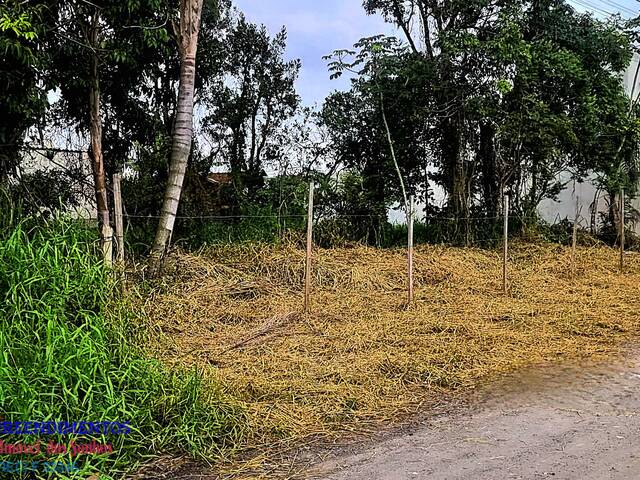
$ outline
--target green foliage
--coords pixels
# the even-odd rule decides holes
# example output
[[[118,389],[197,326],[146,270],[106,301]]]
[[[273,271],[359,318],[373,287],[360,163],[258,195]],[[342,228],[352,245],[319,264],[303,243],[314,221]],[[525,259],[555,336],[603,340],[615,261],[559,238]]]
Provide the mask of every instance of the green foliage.
[[[204,383],[199,372],[170,371],[157,362],[146,358],[133,340],[143,335],[144,319],[134,312],[133,306],[115,300],[111,273],[98,261],[94,232],[77,221],[57,219],[45,224],[27,220],[0,232],[0,349],[0,414],[4,420],[63,421],[131,421],[131,435],[95,437],[95,441],[113,443],[115,454],[92,457],[78,462],[83,473],[131,471],[142,459],[164,452],[212,456],[221,448],[231,447],[241,434],[243,413],[219,393],[213,385]],[[68,444],[73,437],[39,438]],[[75,438],[79,442],[88,442],[94,437]]]
[[[637,177],[637,143],[619,73],[629,66],[633,25],[599,21],[576,11],[565,2],[491,1],[462,2],[418,1],[368,0],[364,4],[368,13],[379,13],[400,28],[408,43],[402,45],[397,39],[380,36],[361,39],[352,50],[339,50],[329,57],[329,68],[335,78],[347,71],[357,73],[350,92],[331,95],[324,104],[323,117],[339,161],[369,179],[384,177],[385,181],[364,183],[379,205],[390,206],[399,199],[399,184],[381,132],[381,108],[385,108],[402,175],[412,193],[425,193],[436,184],[446,192],[445,215],[463,218],[478,210],[493,218],[499,210],[500,190],[510,190],[515,211],[526,217],[534,215],[538,205],[544,198],[554,198],[565,186],[557,182],[558,172],[569,170],[578,180],[595,171],[610,185],[632,187]],[[419,20],[424,27],[423,50],[417,50],[410,26]]]
[[[108,176],[121,170],[130,158],[139,159],[141,164],[150,156],[156,156],[156,139],[171,135],[172,113],[175,109],[179,64],[178,51],[174,36],[171,32],[171,21],[175,20],[176,11],[170,4],[156,0],[124,1],[112,0],[101,2],[99,11],[91,2],[75,0],[54,2],[50,13],[56,20],[53,37],[45,46],[51,57],[47,73],[51,81],[59,91],[59,99],[50,109],[51,116],[63,126],[77,128],[84,133],[88,132],[90,119],[88,103],[92,58],[97,54],[99,62],[98,76],[103,114],[103,152]],[[96,45],[90,45],[93,17],[99,13]],[[209,42],[202,41],[202,52],[208,54]],[[206,19],[216,18],[217,12],[207,12]],[[167,152],[162,151],[162,161],[166,162]]]
[[[7,12],[2,12],[0,19],[0,31],[12,30],[14,34],[17,38],[23,38],[27,40],[36,40],[37,35],[32,26],[29,15],[25,12],[20,13],[18,17],[14,19],[10,18]]]
[[[0,51],[6,56],[10,55],[14,58],[27,65],[35,63],[36,59],[31,47],[32,42],[38,38],[38,35],[33,24],[32,16],[37,15],[39,9],[35,8],[25,11],[23,6],[17,2],[9,1],[0,7]]]
[[[306,226],[308,183],[304,178],[296,176],[280,176],[268,180],[263,188],[257,191],[253,202],[244,201],[230,209],[220,209],[220,203],[232,202],[236,201],[232,184],[219,191],[206,182],[201,185],[199,179],[187,178],[185,201],[181,205],[173,236],[173,243],[189,249],[197,249],[206,245],[234,243],[277,243],[288,238],[292,232],[303,232]],[[133,218],[127,233],[127,241],[131,249],[138,254],[146,253],[154,237],[156,218]]]
[[[46,63],[47,55],[36,46],[47,37],[46,26],[50,19],[46,18],[46,7],[44,2],[22,2],[14,0],[6,0],[0,4],[0,184],[6,184],[7,179],[19,163],[19,151],[26,130],[40,119],[45,111],[47,82],[40,74],[40,70]]]
[[[428,215],[461,218],[484,214],[490,222],[500,211],[500,191],[511,191],[514,212],[531,219],[542,199],[556,197],[565,186],[557,181],[558,171],[569,170],[577,180],[594,171],[610,196],[622,186],[631,191],[637,182],[639,126],[617,75],[629,64],[632,41],[638,38],[638,22],[601,21],[577,12],[566,1],[416,0],[365,0],[365,10],[395,24],[405,40],[382,35],[363,38],[351,49],[338,50],[328,57],[331,77],[355,73],[350,91],[330,94],[317,117],[301,110],[295,86],[301,62],[286,60],[286,30],[270,35],[266,28],[251,23],[226,0],[206,2],[200,35],[195,98],[205,111],[195,139],[179,214],[186,216],[247,216],[252,218],[214,222],[179,220],[175,241],[193,245],[221,241],[276,240],[288,229],[300,230],[306,187],[290,175],[294,172],[314,177],[313,170],[351,172],[332,182],[320,178],[321,239],[358,239],[373,244],[385,244],[386,212],[403,198],[390,147],[394,148],[400,173],[410,194],[430,200],[435,189],[446,192],[443,208],[428,201]],[[73,184],[47,171],[17,175],[21,144],[27,131],[45,120],[44,137],[60,139],[60,131],[86,133],[89,121],[87,101],[91,59],[98,55],[106,177],[119,170],[131,173],[124,186],[124,202],[129,214],[157,216],[166,179],[176,103],[179,61],[176,37],[171,24],[177,19],[177,3],[158,0],[110,0],[101,2],[46,0],[34,2],[7,0],[0,5],[0,112],[0,183],[21,183],[12,193],[23,197],[28,190],[50,208],[61,198],[65,205],[73,203]],[[153,220],[140,220],[129,230],[129,239],[141,252],[154,232]],[[223,192],[212,192],[205,177],[212,168],[231,171],[234,180]],[[455,242],[473,237],[476,227],[464,219],[464,227],[438,227],[428,238],[440,238],[440,232],[456,235]],[[88,45],[92,17],[99,13],[96,45]],[[278,189],[263,177],[278,168]],[[47,93],[56,88],[61,100],[48,106]],[[383,111],[390,126],[391,146],[382,121]],[[340,217],[348,212],[361,220],[346,222]],[[420,30],[425,38],[412,38]]]
[[[188,224],[184,223],[178,230],[178,235],[183,235],[185,244],[191,248],[211,245],[253,243],[278,243],[281,239],[287,223],[287,219],[280,219],[277,214],[270,207],[248,206],[242,209],[242,217],[228,220],[195,220]],[[289,228],[293,229],[294,225],[289,224]]]

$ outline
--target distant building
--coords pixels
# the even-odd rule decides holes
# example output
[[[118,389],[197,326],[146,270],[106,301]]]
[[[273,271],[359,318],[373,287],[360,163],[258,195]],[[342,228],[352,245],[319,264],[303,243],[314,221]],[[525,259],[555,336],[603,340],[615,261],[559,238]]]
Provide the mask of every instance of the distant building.
[[[207,177],[207,181],[217,187],[220,187],[233,184],[233,175],[230,173],[209,173]]]
[[[50,208],[56,209],[60,200],[70,202],[66,206],[69,214],[78,218],[93,219],[97,218],[97,211],[95,203],[95,191],[93,187],[93,177],[91,169],[91,162],[87,152],[76,150],[67,150],[50,147],[26,149],[22,154],[19,178],[24,185],[34,181],[39,184],[40,188],[49,189],[49,196],[44,195],[39,197],[40,201],[50,204]],[[41,207],[43,211],[49,208]],[[64,199],[57,197],[63,195]]]

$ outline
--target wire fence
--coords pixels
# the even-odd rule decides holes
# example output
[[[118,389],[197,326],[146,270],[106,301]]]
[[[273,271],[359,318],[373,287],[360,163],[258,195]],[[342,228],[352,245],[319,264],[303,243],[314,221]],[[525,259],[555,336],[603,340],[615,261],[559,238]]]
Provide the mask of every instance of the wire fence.
[[[306,233],[307,215],[299,214],[286,214],[248,215],[239,214],[235,215],[177,215],[175,221],[174,244],[183,244],[193,248],[224,243],[244,243],[252,241],[274,243],[303,239]],[[318,245],[327,248],[362,243],[382,248],[389,247],[400,247],[405,245],[408,226],[407,222],[390,222],[387,218],[376,215],[350,214],[325,214],[313,216],[314,240]],[[414,240],[416,245],[429,244],[456,247],[478,247],[499,246],[502,240],[504,216],[483,216],[453,217],[418,215],[414,221]],[[572,221],[564,221],[542,225],[520,215],[509,215],[509,234],[527,241],[546,241],[570,245],[572,238]],[[124,214],[128,240],[140,243],[141,247],[148,247],[161,215],[146,215]],[[587,219],[579,218],[578,237],[583,238],[589,236],[591,242],[597,241],[587,233]]]
[[[455,217],[423,215],[416,218],[413,197],[406,224],[391,224],[385,216],[370,214],[349,214],[328,212],[325,208],[315,209],[313,201],[313,184],[309,186],[308,214],[190,215],[176,215],[174,244],[189,241],[189,237],[200,237],[201,246],[233,243],[238,232],[245,234],[242,238],[252,240],[279,241],[288,240],[306,246],[304,283],[305,301],[305,311],[309,311],[312,276],[313,249],[326,243],[330,246],[340,246],[341,242],[370,240],[363,232],[371,233],[371,220],[385,231],[390,246],[407,248],[407,278],[408,304],[413,303],[414,269],[414,245],[428,243],[446,246],[488,248],[502,247],[502,284],[505,295],[509,292],[509,237],[516,235],[526,241],[554,241],[571,247],[571,271],[576,272],[576,250],[581,233],[579,228],[586,220],[577,207],[574,219],[546,227],[546,231],[541,230],[539,224],[535,228],[522,216],[509,213],[509,197],[505,194],[502,215]],[[135,246],[136,241],[150,240],[161,216],[130,214],[120,211],[116,211],[117,229],[128,231],[115,231],[116,247],[120,261],[124,258],[124,238],[128,238],[128,246]],[[621,222],[618,234],[620,258],[619,263],[620,273],[625,271],[625,224]],[[347,230],[337,231],[330,229],[340,221],[347,221],[341,226]],[[106,258],[113,255],[111,246],[104,249]],[[244,263],[224,263],[229,267],[243,267]],[[122,208],[121,198],[115,203]],[[286,226],[286,221],[292,221],[292,225]],[[247,230],[255,230],[247,235]],[[201,228],[194,226],[199,223]]]
[[[173,243],[184,243],[196,248],[203,246],[222,243],[267,242],[280,242],[304,237],[306,231],[307,215],[242,215],[177,216]],[[394,223],[375,215],[355,215],[338,214],[313,217],[316,243],[322,247],[342,246],[346,244],[363,243],[379,247],[396,247],[404,245],[404,237],[408,227],[406,223]],[[428,243],[455,246],[471,246],[499,242],[501,236],[493,231],[499,228],[503,217],[462,218],[420,217],[416,222],[416,244]],[[124,215],[128,237],[137,238],[144,243],[144,231],[149,230],[151,234],[156,227],[160,216]],[[466,239],[462,234],[461,227],[467,221],[469,225]],[[510,218],[518,225],[523,221],[520,217],[514,216]]]

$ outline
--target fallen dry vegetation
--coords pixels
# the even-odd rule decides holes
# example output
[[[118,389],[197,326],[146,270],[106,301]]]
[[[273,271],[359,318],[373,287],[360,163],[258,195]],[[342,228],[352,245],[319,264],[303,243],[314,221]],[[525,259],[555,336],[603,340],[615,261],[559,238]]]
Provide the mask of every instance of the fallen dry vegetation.
[[[404,250],[386,251],[367,248],[317,250],[314,266],[313,314],[301,315],[304,251],[291,247],[244,247],[211,249],[198,255],[179,254],[174,259],[174,276],[168,287],[151,296],[145,309],[161,332],[156,350],[165,362],[202,365],[225,391],[245,404],[251,427],[247,447],[301,441],[314,435],[367,430],[374,425],[410,413],[442,392],[468,388],[487,378],[523,366],[556,359],[609,355],[638,331],[640,258],[630,253],[625,274],[617,272],[617,252],[605,247],[579,248],[575,278],[571,274],[569,249],[557,245],[515,244],[511,254],[511,293],[506,297],[501,291],[501,263],[498,251],[421,246],[416,251],[416,306],[405,309],[406,260]]]

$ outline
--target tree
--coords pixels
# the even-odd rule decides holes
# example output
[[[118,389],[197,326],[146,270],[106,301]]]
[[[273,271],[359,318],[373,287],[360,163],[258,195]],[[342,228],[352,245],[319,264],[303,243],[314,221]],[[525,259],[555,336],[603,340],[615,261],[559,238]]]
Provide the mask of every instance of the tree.
[[[52,31],[54,35],[48,45],[43,44],[51,53],[51,68],[49,73],[54,82],[63,85],[62,94],[64,100],[70,99],[70,103],[80,105],[81,115],[89,133],[89,154],[93,178],[98,221],[102,242],[107,240],[110,218],[106,175],[103,154],[102,111],[100,81],[100,67],[106,48],[106,37],[110,31],[109,16],[103,13],[110,7],[107,2],[97,3],[86,3],[79,0],[52,4],[48,14],[57,17],[57,24]],[[72,85],[82,82],[81,94],[71,100],[64,87],[67,78]],[[70,72],[76,75],[69,80]]]
[[[38,151],[44,152],[47,159],[52,162],[57,148],[47,149],[47,144],[59,145],[61,138],[75,131],[78,143],[70,149],[86,149],[89,153],[100,226],[109,226],[109,213],[107,189],[107,168],[103,147],[103,123],[110,113],[107,108],[114,103],[105,100],[105,92],[110,95],[114,89],[104,89],[103,85],[112,86],[118,80],[118,88],[126,90],[125,76],[117,77],[124,62],[120,52],[143,35],[136,32],[151,32],[144,36],[153,39],[162,29],[146,30],[145,14],[163,2],[159,0],[129,1],[102,0],[98,2],[43,0],[39,2],[10,2],[2,6],[2,41],[8,68],[7,81],[2,83],[7,99],[0,109],[6,108],[0,128],[3,141],[0,147],[5,173],[22,162],[20,151],[27,130],[31,141],[38,141]],[[60,97],[59,101],[50,106],[51,97]],[[113,132],[112,125],[107,121],[107,132]],[[12,23],[9,19],[12,11],[17,20]],[[61,145],[63,150],[70,145]]]
[[[590,171],[600,171],[607,165],[616,165],[615,151],[602,148],[602,134],[619,139],[624,128],[620,120],[624,95],[618,72],[623,71],[630,59],[629,38],[616,22],[602,22],[578,13],[562,0],[483,0],[476,2],[428,0],[367,0],[364,5],[369,13],[380,13],[404,33],[407,45],[394,52],[386,49],[384,38],[364,39],[357,45],[358,51],[337,51],[333,57],[338,59],[329,67],[355,70],[357,77],[352,89],[362,92],[374,88],[393,105],[400,105],[400,114],[389,123],[396,147],[417,142],[424,145],[424,155],[412,155],[416,162],[397,154],[404,175],[418,179],[421,171],[434,170],[421,178],[437,182],[447,194],[446,214],[465,219],[475,210],[492,217],[499,212],[501,190],[511,189],[516,210],[533,217],[541,200],[554,197],[565,186],[556,180],[559,171],[570,170],[580,180]],[[374,47],[385,51],[380,60],[380,73],[373,76],[370,61]],[[381,100],[370,95],[367,101],[374,105]],[[422,28],[410,28],[418,19]],[[421,42],[415,40],[416,31],[422,34]],[[468,223],[461,233],[469,235]]]
[[[90,56],[89,95],[90,129],[92,169],[95,187],[99,226],[102,236],[102,242],[107,241],[107,236],[110,228],[109,211],[107,192],[107,185],[102,146],[102,116],[100,96],[99,61],[98,50],[100,46],[101,17],[99,7],[94,7],[89,26],[88,33]]]
[[[474,48],[481,41],[479,30],[493,18],[499,18],[502,2],[490,0],[471,2],[458,0],[443,2],[439,0],[367,0],[363,3],[368,13],[380,13],[401,28],[414,54],[414,61],[430,64],[436,74],[434,81],[438,89],[430,89],[437,106],[435,111],[440,113],[432,119],[424,119],[438,129],[439,136],[432,146],[435,154],[434,160],[440,171],[434,178],[442,183],[448,195],[448,211],[455,216],[469,217],[472,195],[472,175],[475,170],[473,162],[467,154],[469,150],[470,115],[467,106],[471,103],[484,79],[482,68],[473,54]],[[420,21],[424,51],[419,51],[410,26],[415,17]]]
[[[48,81],[42,73],[47,62],[45,53],[38,49],[37,45],[47,37],[47,27],[52,18],[48,15],[48,6],[46,2],[23,2],[12,0],[0,3],[0,185],[6,184],[9,177],[15,175],[15,167],[19,164],[21,148],[27,130],[41,119],[47,107],[46,90]]]
[[[158,267],[164,255],[172,234],[182,189],[185,173],[191,149],[193,130],[193,118],[196,58],[199,32],[203,5],[203,0],[181,0],[178,42],[181,62],[179,90],[170,162],[170,171],[160,218],[151,256],[153,268]]]
[[[228,53],[222,66],[224,75],[208,81],[205,86],[204,103],[210,113],[204,118],[204,133],[212,148],[210,164],[229,168],[234,178],[235,189],[239,198],[253,199],[261,184],[267,164],[279,162],[279,131],[296,113],[300,100],[294,88],[300,66],[299,60],[287,61],[283,59],[286,43],[286,31],[283,29],[271,39],[265,27],[250,24],[241,13],[233,23],[227,42]]]
[[[606,164],[616,163],[614,151],[604,148],[608,140],[618,136],[620,116],[624,110],[625,95],[617,72],[624,70],[630,59],[629,43],[616,24],[602,23],[586,15],[579,15],[565,3],[536,2],[531,10],[515,18],[514,22],[520,32],[520,50],[524,53],[508,63],[516,74],[509,78],[509,87],[497,105],[502,123],[496,136],[503,158],[512,158],[512,176],[516,207],[529,217],[534,216],[539,202],[544,198],[553,198],[565,186],[556,182],[559,171],[571,171],[578,180],[584,178],[589,171],[598,171]]]

